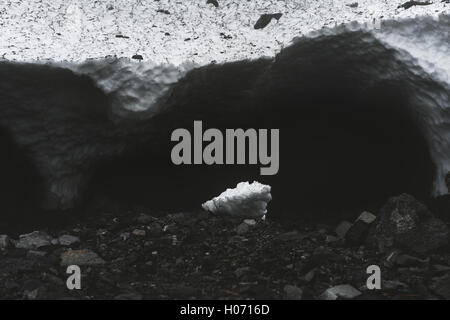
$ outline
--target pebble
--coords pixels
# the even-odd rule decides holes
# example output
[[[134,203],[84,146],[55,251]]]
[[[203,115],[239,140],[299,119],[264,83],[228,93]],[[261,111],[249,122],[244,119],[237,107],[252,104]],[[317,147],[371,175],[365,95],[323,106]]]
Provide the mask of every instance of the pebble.
[[[79,243],[80,241],[80,239],[78,237],[70,235],[63,235],[58,238],[58,241],[61,246],[70,246],[76,243]]]
[[[27,234],[21,235],[19,236],[19,240],[16,244],[16,248],[27,249],[27,250],[34,249],[39,249],[39,248],[51,245],[51,240],[53,239],[49,235],[44,232],[38,231],[34,231],[34,232]]]
[[[106,262],[101,258],[93,251],[86,249],[82,250],[70,250],[66,251],[61,254],[61,265],[64,266],[74,265],[83,266],[87,266],[100,265]]]
[[[362,294],[361,292],[352,286],[347,284],[343,284],[328,289],[324,292],[322,294],[319,298],[319,299],[324,300],[337,300],[338,298],[349,299],[353,299],[357,297]]]
[[[295,286],[291,285],[286,285],[283,290],[285,295],[285,299],[288,300],[301,300],[303,295],[303,290]]]
[[[6,235],[0,235],[0,250],[4,250],[8,248],[10,244],[10,240],[8,236]]]
[[[249,230],[249,225],[245,223],[241,223],[236,229],[236,233],[239,235],[241,235],[246,234]]]

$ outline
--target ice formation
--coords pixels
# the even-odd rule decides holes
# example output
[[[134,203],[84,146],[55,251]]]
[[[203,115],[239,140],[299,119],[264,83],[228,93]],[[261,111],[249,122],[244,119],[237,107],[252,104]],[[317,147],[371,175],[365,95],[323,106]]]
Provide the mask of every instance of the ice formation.
[[[253,218],[261,218],[267,214],[267,206],[272,198],[271,193],[271,188],[269,185],[265,185],[255,181],[254,183],[245,182],[241,182],[237,184],[236,188],[229,188],[218,196],[206,202],[202,205],[203,209],[215,213],[228,214],[226,215]]]

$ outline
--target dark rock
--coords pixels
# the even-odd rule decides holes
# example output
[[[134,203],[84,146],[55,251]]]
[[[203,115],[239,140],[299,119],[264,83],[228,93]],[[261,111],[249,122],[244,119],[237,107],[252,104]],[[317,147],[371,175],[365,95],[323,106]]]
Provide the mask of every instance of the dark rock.
[[[133,59],[141,61],[143,60],[143,56],[138,54],[134,55],[133,54],[132,59]]]
[[[411,0],[412,1],[408,1],[398,6],[398,8],[404,8],[405,10],[410,8],[414,6],[420,5],[422,6],[427,5],[431,5],[432,3],[428,1],[424,2],[415,1]]]
[[[344,285],[339,285],[328,289],[320,295],[319,299],[324,300],[337,300],[338,298],[349,299],[353,299],[361,295],[361,292],[353,287],[353,286],[346,284],[342,284]]]
[[[239,236],[240,235],[246,234],[249,230],[249,225],[245,223],[241,223],[238,227],[237,225],[236,232]]]
[[[342,221],[337,227],[335,230],[335,234],[336,233],[338,237],[343,238],[345,238],[345,236],[349,229],[350,229],[352,225],[353,224],[347,221]]]
[[[421,259],[405,254],[400,254],[396,259],[396,264],[400,266],[422,267],[427,267],[429,264],[429,259]]]
[[[278,238],[281,241],[290,241],[295,240],[302,239],[304,236],[297,231],[291,231],[279,235]]]
[[[170,12],[168,10],[160,9],[156,11],[159,13],[161,13],[165,14],[170,15]]]
[[[85,266],[100,265],[106,262],[101,258],[94,252],[90,250],[86,249],[84,250],[70,250],[66,251],[61,254],[61,265],[63,266],[76,265],[81,266]]]
[[[124,293],[119,295],[118,295],[114,297],[114,300],[142,300],[142,295],[138,293]]]
[[[0,235],[0,250],[4,250],[8,248],[10,244],[10,240],[8,236],[6,235]]]
[[[352,8],[357,8],[358,6],[358,2],[355,2],[353,3],[348,4],[346,5]]]
[[[219,7],[219,4],[217,0],[207,0],[206,4],[207,3],[208,4],[212,4],[216,7]]]
[[[371,228],[367,240],[367,245],[377,248],[383,253],[390,248],[396,247],[421,254],[431,252],[448,243],[449,231],[448,227],[440,220],[432,216],[427,207],[408,194],[403,194],[399,196],[390,198],[380,211],[376,221]]]
[[[58,243],[62,246],[70,246],[76,243],[79,243],[80,241],[80,239],[78,237],[70,235],[63,235],[58,238]]]
[[[283,290],[285,295],[285,299],[288,300],[301,300],[303,295],[303,290],[295,286],[291,285],[286,285]]]
[[[273,19],[279,20],[281,18],[282,14],[281,13],[277,13],[275,14],[265,14],[261,15],[259,19],[257,21],[254,26],[254,29],[262,29],[266,27],[272,20]]]
[[[51,245],[51,240],[53,239],[49,235],[44,232],[39,231],[35,231],[33,232],[28,234],[20,235],[19,240],[16,244],[16,248],[29,249],[39,249],[39,248]]]
[[[363,212],[345,234],[345,239],[347,244],[354,245],[360,245],[363,243],[372,223],[376,220],[376,216],[366,211]]]
[[[436,294],[448,300],[450,299],[450,279],[449,275],[439,279],[432,285],[432,291]]]

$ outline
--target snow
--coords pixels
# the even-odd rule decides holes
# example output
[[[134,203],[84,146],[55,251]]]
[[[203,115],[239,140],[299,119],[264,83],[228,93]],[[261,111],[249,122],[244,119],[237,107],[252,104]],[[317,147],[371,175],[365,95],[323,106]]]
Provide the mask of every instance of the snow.
[[[271,189],[270,185],[265,185],[258,182],[248,183],[250,182],[242,182],[237,184],[236,188],[230,189],[230,188],[223,192],[218,196],[206,202],[202,205],[203,209],[215,213],[219,213],[228,215],[252,218],[262,218],[267,212],[267,206],[272,198],[270,193]]]

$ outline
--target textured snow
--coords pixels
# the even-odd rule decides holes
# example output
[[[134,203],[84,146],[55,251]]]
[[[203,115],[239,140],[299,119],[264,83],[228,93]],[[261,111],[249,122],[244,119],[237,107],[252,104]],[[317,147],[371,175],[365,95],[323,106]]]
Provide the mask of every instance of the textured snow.
[[[30,61],[43,60],[66,61],[84,61],[89,58],[103,58],[107,56],[130,57],[137,53],[157,64],[169,64],[180,65],[189,61],[202,65],[208,64],[214,61],[218,63],[274,55],[290,43],[294,37],[305,35],[312,31],[354,21],[361,23],[380,19],[405,18],[423,14],[438,14],[449,9],[448,3],[437,1],[429,6],[416,6],[409,9],[396,8],[406,0],[359,0],[356,9],[348,6],[355,1],[333,0],[312,1],[308,0],[254,0],[250,1],[220,0],[218,8],[203,1],[186,1],[164,0],[159,1],[99,0],[2,0],[0,11],[0,55],[9,60]],[[272,21],[266,28],[259,30],[252,28],[260,15],[265,13],[283,13],[282,19]],[[130,37],[116,39],[116,34]],[[170,14],[161,13],[157,10],[168,10]]]
[[[203,209],[211,212],[243,217],[256,218],[262,218],[267,212],[267,206],[272,198],[270,193],[271,189],[270,185],[265,185],[258,182],[248,183],[250,182],[242,182],[237,184],[236,188],[231,189],[229,188],[218,196],[206,202],[202,205]]]

